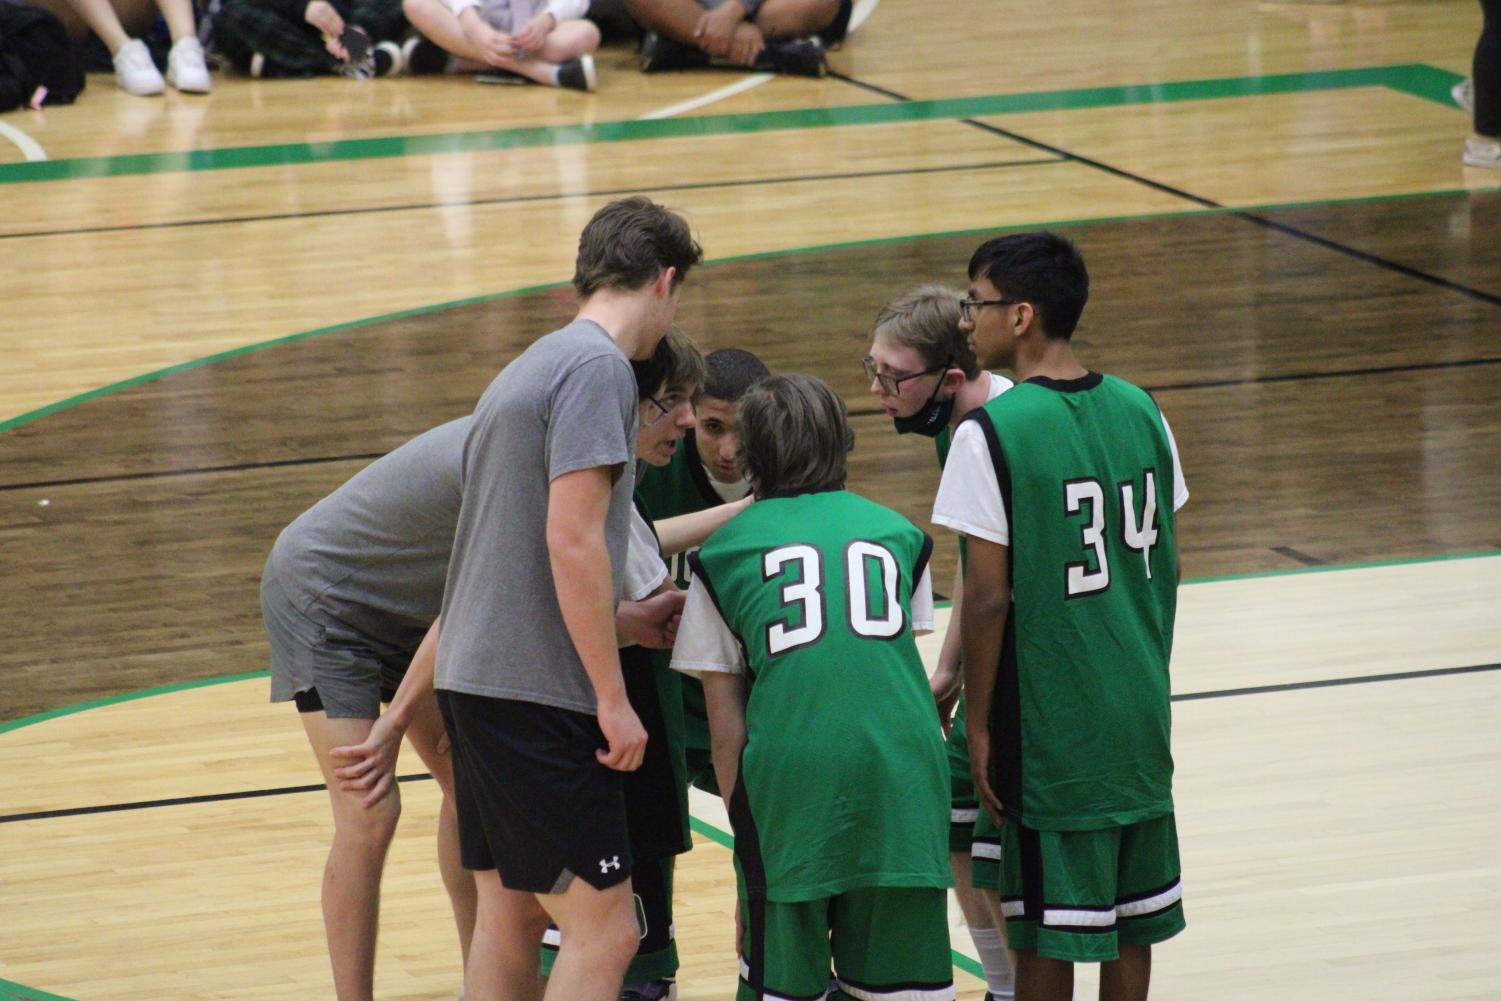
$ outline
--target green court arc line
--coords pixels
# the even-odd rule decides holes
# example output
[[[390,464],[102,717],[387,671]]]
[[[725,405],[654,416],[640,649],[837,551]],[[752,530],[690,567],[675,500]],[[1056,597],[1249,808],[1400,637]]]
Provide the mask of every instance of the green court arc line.
[[[7,722],[0,722],[0,734],[59,718],[98,708],[194,689],[269,677],[269,671],[261,670],[170,684],[109,696],[32,715]]]
[[[54,719],[113,705],[188,690],[269,677],[269,671],[259,670],[165,685],[109,696],[39,713],[7,722],[0,722],[0,735]],[[1188,579],[1181,582],[1185,586],[1336,572],[1376,569],[1501,557],[1501,549],[1455,554],[1449,554],[1337,565],[1305,567]],[[936,602],[935,607],[951,607],[951,601]],[[713,838],[709,830],[699,832]]]
[[[1423,64],[1401,65],[984,96],[646,120],[618,120],[589,125],[532,126],[506,129],[208,149],[179,152],[72,158],[0,165],[0,184],[232,169],[273,167],[325,162],[732,134],[945,120],[985,116],[1229,98],[1379,86],[1452,106],[1449,90],[1461,75]]]
[[[705,261],[703,267],[926,240],[1002,233],[1047,228],[1057,228],[1296,209],[1409,200],[1462,195],[1501,193],[1501,186],[1438,190],[1303,201],[1276,202],[1242,206],[1166,210],[1133,214],[1042,221],[882,237],[742,254]],[[1,421],[0,434],[59,411],[154,380],[267,348],[384,322],[403,319],[534,292],[555,290],[569,283],[557,281],[404,309],[390,313],[362,318],[238,347],[142,374],[61,400]]]
[[[0,978],[0,1001],[73,1001],[71,999]]]

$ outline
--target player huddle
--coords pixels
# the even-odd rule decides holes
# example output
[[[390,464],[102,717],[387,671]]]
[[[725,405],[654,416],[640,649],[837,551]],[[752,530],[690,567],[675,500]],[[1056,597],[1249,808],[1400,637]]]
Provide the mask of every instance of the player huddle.
[[[683,218],[639,196],[606,205],[581,234],[574,283],[582,304],[572,323],[537,340],[493,380],[471,415],[428,432],[369,466],[283,531],[266,566],[261,596],[273,653],[272,700],[294,700],[332,798],[336,833],[323,878],[323,907],[338,998],[371,998],[381,866],[401,809],[394,764],[405,733],[443,789],[438,855],[459,931],[467,1001],[657,999],[676,996],[672,860],[688,848],[687,785],[723,794],[734,830],[740,999],[952,999],[946,888],[956,884],[993,997],[1070,998],[1073,962],[1102,962],[1102,998],[1146,997],[1152,945],[1184,927],[1172,804],[1167,677],[1177,580],[1174,512],[1188,497],[1170,430],[1147,393],[1079,366],[1069,344],[1089,283],[1073,244],[1046,233],[989,240],[970,261],[968,294],[930,285],[893,300],[879,314],[865,364],[873,392],[898,429],[936,437],[944,471],[933,519],[961,534],[962,561],[948,636],[930,681],[914,637],[933,628],[932,541],[904,517],[846,490],[846,457],[855,442],[842,399],[810,375],[770,375],[752,353],[731,348],[704,356],[672,325],[683,280],[702,255]],[[965,699],[944,745],[962,674]],[[1011,368],[1016,384],[981,366]]]

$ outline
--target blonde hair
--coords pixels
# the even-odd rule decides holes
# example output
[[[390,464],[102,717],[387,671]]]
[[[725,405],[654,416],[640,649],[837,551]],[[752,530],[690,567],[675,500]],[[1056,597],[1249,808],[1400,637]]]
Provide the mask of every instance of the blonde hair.
[[[928,284],[910,290],[890,300],[879,312],[873,330],[873,337],[912,348],[921,357],[925,370],[946,366],[960,369],[967,379],[978,378],[980,368],[968,335],[959,329],[961,291],[938,284]]]

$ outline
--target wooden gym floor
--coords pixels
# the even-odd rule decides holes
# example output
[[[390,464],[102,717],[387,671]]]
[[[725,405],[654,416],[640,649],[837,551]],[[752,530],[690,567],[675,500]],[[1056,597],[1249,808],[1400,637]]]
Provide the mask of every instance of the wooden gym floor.
[[[510,356],[571,313],[567,282],[577,230],[608,197],[642,190],[688,214],[712,262],[691,276],[680,320],[707,347],[750,346],[775,369],[809,371],[834,383],[857,416],[852,486],[926,523],[936,476],[929,446],[895,437],[866,394],[857,363],[880,302],[918,281],[962,283],[969,251],[996,230],[1052,225],[1081,243],[1094,281],[1079,345],[1089,363],[1151,387],[1175,427],[1193,496],[1179,521],[1186,577],[1175,662],[1176,758],[1190,930],[1158,951],[1154,998],[1493,999],[1501,995],[1501,870],[1496,860],[1501,735],[1501,176],[1458,165],[1466,123],[1446,92],[1468,65],[1479,9],[1459,0],[1323,5],[1065,0],[1040,12],[985,4],[861,2],[862,23],[821,82],[703,73],[640,77],[625,49],[605,51],[598,95],[432,80],[265,82],[219,77],[211,98],[130,99],[97,76],[76,106],[0,116],[0,275],[6,365],[0,373],[0,999],[331,997],[316,894],[330,823],[302,737],[288,710],[266,705],[256,577],[282,525],[375,456],[467,408]],[[435,790],[414,773],[386,884],[378,997],[450,999],[460,980],[431,851]],[[684,1001],[731,996],[730,867],[715,803],[697,801],[700,846],[681,861],[678,915]],[[955,980],[966,1000],[984,993],[958,930]],[[941,569],[954,561],[953,541],[938,531]]]

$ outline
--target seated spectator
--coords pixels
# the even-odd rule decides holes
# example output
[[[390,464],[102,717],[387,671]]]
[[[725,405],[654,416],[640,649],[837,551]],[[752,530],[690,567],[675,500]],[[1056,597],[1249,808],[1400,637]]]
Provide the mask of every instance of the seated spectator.
[[[215,48],[237,69],[257,78],[306,77],[336,73],[356,78],[393,75],[402,72],[404,61],[399,41],[407,28],[400,0],[355,0],[347,7],[344,0],[225,0],[215,22]]]
[[[643,73],[702,66],[718,61],[764,71],[819,77],[827,71],[825,49],[842,41],[853,9],[849,0],[626,0],[626,8],[645,31],[640,57]]]
[[[63,2],[40,2],[36,4],[62,19],[72,35],[81,34],[80,18],[98,37],[110,53],[118,86],[132,95],[149,96],[162,93],[168,84],[180,91],[190,93],[209,93],[211,81],[195,23],[192,0],[155,0],[155,9],[139,0],[124,0],[116,4],[108,0],[67,0]],[[153,20],[158,9],[166,23],[172,42],[167,58],[165,79],[145,42],[129,33],[124,24],[143,27]]]
[[[426,37],[409,42],[406,48],[410,73],[456,72],[513,75],[539,84],[592,92],[598,84],[593,55],[602,39],[598,27],[585,17],[588,0],[404,0],[407,18]]]

